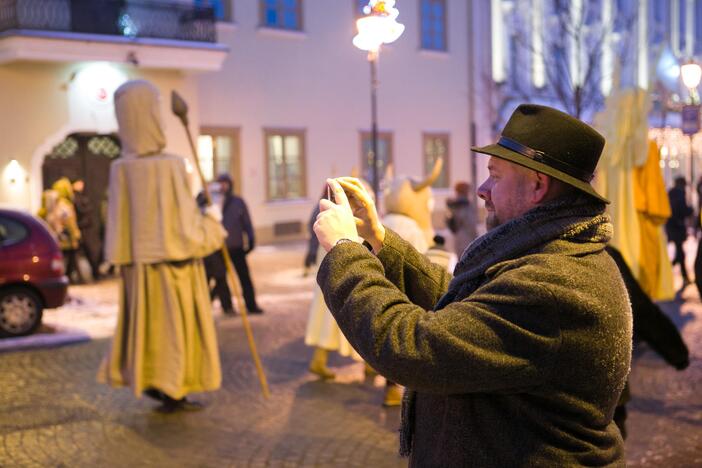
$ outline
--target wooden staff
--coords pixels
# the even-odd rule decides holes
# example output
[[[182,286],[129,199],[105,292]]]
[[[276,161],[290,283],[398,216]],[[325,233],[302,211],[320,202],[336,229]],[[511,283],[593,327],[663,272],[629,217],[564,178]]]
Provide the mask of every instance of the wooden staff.
[[[267,380],[258,354],[253,335],[237,279],[234,275],[234,271],[230,256],[225,244],[222,245],[221,253],[224,260],[229,280],[233,287],[238,309],[240,311],[248,343],[255,365],[257,373],[264,397],[268,399],[270,395]],[[176,91],[172,91],[171,96],[171,104],[172,112],[177,116],[184,126],[194,161],[202,186],[207,205],[212,205],[210,193],[199,164],[197,154],[189,128],[187,116],[188,109],[187,104],[183,99]]]

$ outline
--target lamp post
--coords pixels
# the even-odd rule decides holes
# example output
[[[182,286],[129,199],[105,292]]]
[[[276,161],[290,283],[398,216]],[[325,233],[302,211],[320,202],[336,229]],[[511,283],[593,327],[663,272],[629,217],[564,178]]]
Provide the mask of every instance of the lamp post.
[[[683,83],[688,89],[690,97],[690,105],[684,106],[682,118],[683,128],[683,132],[688,135],[690,150],[689,152],[690,158],[689,168],[690,172],[690,185],[695,188],[693,137],[700,129],[700,106],[699,95],[697,91],[697,87],[700,83],[702,76],[702,67],[690,60],[682,66],[680,70]],[[696,198],[696,191],[693,189],[693,198]]]
[[[372,185],[375,197],[379,201],[378,150],[377,107],[377,89],[379,85],[377,77],[377,64],[381,45],[391,43],[398,39],[404,30],[404,26],[396,21],[399,12],[394,6],[396,0],[371,0],[364,8],[365,17],[359,18],[356,22],[358,33],[353,39],[354,46],[368,52],[368,60],[370,64],[371,117]]]

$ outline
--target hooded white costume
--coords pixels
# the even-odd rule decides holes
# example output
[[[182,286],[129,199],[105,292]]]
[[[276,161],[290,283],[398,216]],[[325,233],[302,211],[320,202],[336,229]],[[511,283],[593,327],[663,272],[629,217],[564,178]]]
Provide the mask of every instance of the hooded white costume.
[[[218,220],[200,213],[190,190],[183,157],[160,153],[166,144],[161,126],[158,89],[146,81],[130,81],[116,90],[114,99],[122,148],[122,158],[111,165],[106,238],[106,260],[120,266],[122,278],[118,321],[111,348],[101,366],[97,380],[113,386],[130,386],[138,397],[145,389],[156,388],[175,400],[191,393],[218,389],[221,382],[221,370],[208,286],[201,258],[220,247],[226,234]]]

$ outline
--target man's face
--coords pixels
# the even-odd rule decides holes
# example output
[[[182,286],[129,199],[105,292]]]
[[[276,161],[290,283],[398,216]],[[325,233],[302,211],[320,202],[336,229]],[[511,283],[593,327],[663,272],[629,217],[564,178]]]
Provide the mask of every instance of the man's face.
[[[533,207],[531,199],[533,171],[499,158],[491,157],[488,164],[489,176],[478,189],[478,196],[484,200],[487,213],[486,224],[488,231],[520,216]]]

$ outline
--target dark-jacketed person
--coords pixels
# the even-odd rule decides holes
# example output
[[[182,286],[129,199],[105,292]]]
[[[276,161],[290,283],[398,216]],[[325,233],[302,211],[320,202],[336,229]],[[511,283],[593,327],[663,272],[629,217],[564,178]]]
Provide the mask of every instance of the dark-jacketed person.
[[[513,113],[498,143],[473,150],[490,155],[488,177],[477,192],[486,203],[488,231],[463,252],[453,276],[427,259],[379,222],[374,204],[365,189],[352,178],[329,179],[334,201],[322,201],[315,231],[327,253],[316,276],[329,307],[344,334],[364,359],[382,374],[407,387],[403,402],[400,453],[410,456],[410,466],[625,466],[623,439],[612,418],[628,373],[631,359],[632,319],[626,290],[616,265],[604,249],[613,229],[605,210],[605,201],[590,185],[605,140],[589,126],[553,108],[523,104]],[[357,242],[359,234],[368,245]]]
[[[161,124],[158,90],[149,82],[138,80],[125,83],[115,91],[114,99],[123,156],[111,165],[105,251],[107,261],[120,267],[121,278],[118,322],[111,347],[100,368],[97,379],[115,387],[130,386],[137,398],[144,394],[161,402],[157,410],[165,413],[198,409],[202,406],[185,398],[191,393],[217,390],[221,383],[221,369],[209,294],[202,258],[222,246],[226,234],[213,208],[203,215],[197,206],[188,183],[184,157],[162,153],[166,143]]]

